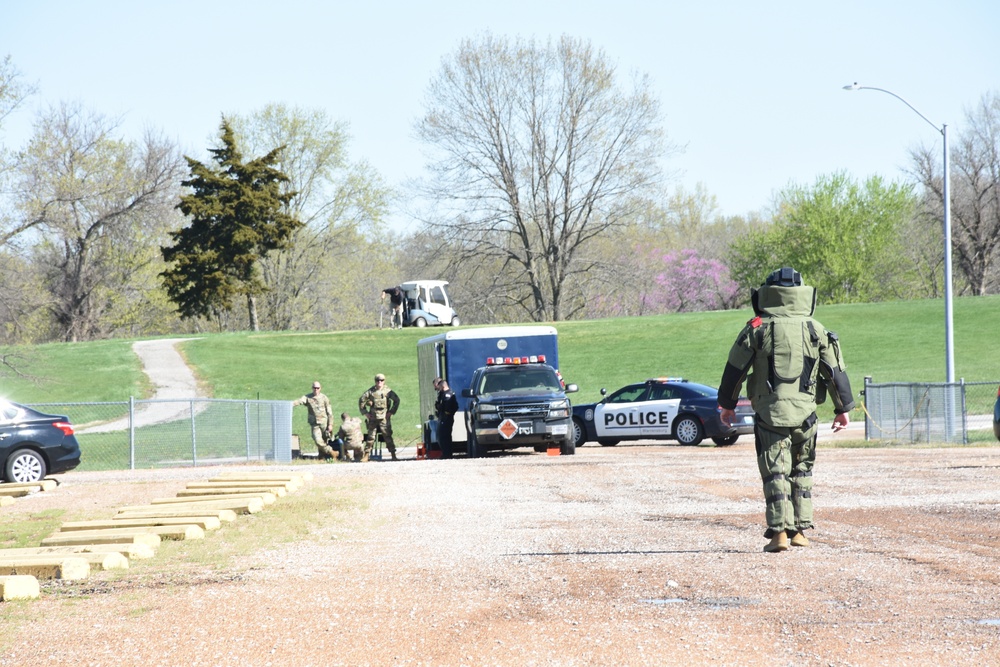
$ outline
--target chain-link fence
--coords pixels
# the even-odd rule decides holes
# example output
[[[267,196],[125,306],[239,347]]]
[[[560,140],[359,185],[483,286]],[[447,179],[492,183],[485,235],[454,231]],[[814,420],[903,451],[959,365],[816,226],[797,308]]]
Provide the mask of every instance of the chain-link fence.
[[[864,402],[866,412],[865,439],[899,441],[913,443],[949,443],[970,444],[996,441],[993,430],[993,409],[997,396],[998,382],[918,383],[898,383],[876,384],[865,377]]]
[[[288,401],[234,400],[193,398],[177,400],[130,400],[126,402],[79,403],[42,403],[29,406],[44,412],[68,416],[74,427],[82,452],[80,470],[103,470],[205,465],[236,462],[265,460],[287,462],[292,460],[292,405]]]

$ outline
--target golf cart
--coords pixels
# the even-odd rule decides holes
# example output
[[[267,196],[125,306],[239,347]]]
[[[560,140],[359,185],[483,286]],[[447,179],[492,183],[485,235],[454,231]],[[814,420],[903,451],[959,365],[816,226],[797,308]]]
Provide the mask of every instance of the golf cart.
[[[414,326],[420,328],[428,326],[444,325],[459,326],[460,322],[458,316],[453,308],[445,287],[449,283],[439,280],[416,280],[402,283],[400,287],[404,293],[403,316],[403,326]]]

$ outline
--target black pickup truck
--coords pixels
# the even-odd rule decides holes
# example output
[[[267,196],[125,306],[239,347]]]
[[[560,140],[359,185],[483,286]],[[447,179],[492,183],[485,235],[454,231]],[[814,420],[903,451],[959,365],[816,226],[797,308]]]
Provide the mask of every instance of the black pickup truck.
[[[470,387],[463,390],[462,395],[470,400],[466,413],[467,453],[470,458],[480,457],[488,451],[532,447],[538,452],[557,447],[563,455],[575,454],[570,401],[565,394],[577,391],[577,386],[573,384],[565,386],[556,370],[545,363],[492,364],[474,370]]]

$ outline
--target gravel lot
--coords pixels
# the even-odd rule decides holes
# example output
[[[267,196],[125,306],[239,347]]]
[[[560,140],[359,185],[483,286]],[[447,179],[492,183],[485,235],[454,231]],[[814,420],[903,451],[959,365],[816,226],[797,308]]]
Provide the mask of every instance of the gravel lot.
[[[763,503],[750,439],[727,448],[638,445],[581,448],[573,458],[519,453],[474,460],[309,465],[314,485],[331,485],[371,504],[369,510],[332,510],[328,521],[305,541],[281,545],[217,571],[166,586],[94,587],[85,597],[44,596],[37,601],[0,605],[0,665],[675,665],[1000,665],[1000,568],[997,561],[1000,448],[820,449],[816,472],[816,530],[809,533],[814,545],[778,554],[763,554]],[[66,474],[59,489],[20,500],[0,512],[0,530],[5,520],[68,505],[100,511],[176,493],[187,481],[206,479],[221,469]]]

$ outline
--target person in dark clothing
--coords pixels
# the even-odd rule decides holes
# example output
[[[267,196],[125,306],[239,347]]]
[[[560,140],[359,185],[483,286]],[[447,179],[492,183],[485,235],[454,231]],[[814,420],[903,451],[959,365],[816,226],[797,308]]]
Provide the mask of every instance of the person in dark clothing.
[[[453,439],[452,434],[455,416],[459,408],[457,398],[446,381],[442,379],[437,383],[438,395],[435,405],[435,409],[438,420],[438,440],[442,454],[442,458],[453,458]]]
[[[382,302],[388,296],[390,300],[391,312],[390,325],[390,329],[403,328],[403,322],[404,293],[399,285],[382,290]]]

